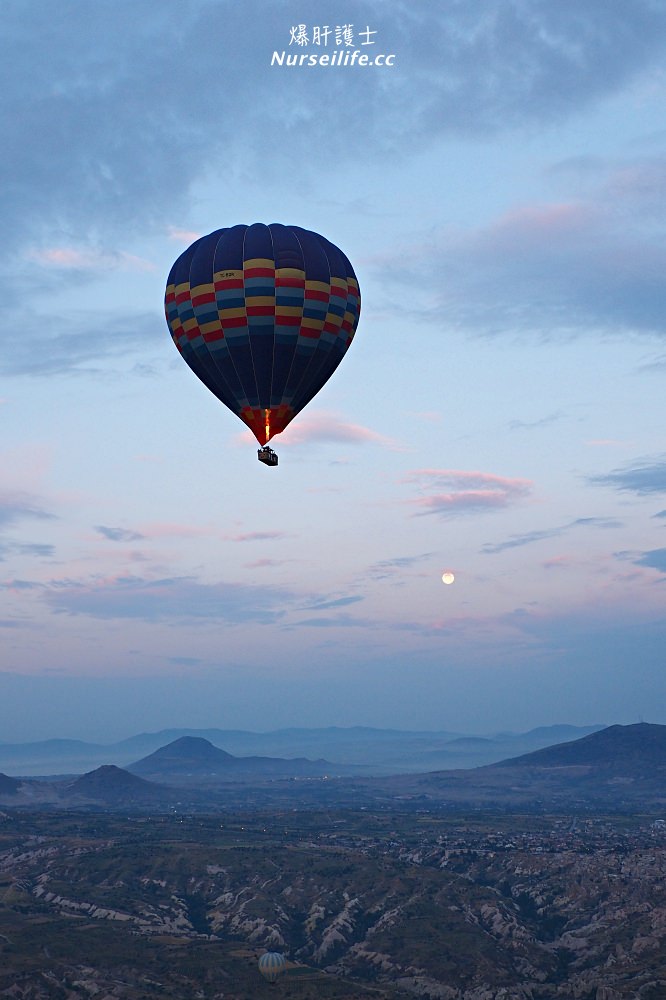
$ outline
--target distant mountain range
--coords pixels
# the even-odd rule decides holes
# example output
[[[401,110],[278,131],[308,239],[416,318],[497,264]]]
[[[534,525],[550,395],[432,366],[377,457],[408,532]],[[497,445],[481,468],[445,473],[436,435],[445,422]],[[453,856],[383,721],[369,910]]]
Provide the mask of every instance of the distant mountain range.
[[[0,773],[0,796],[12,796],[16,794],[21,784],[20,780],[8,776]]]
[[[615,725],[576,740],[552,746],[494,764],[493,768],[508,767],[524,767],[544,769],[575,767],[590,767],[611,771],[616,774],[631,777],[645,777],[648,768],[663,772],[666,768],[666,726],[641,723],[628,726]]]
[[[375,779],[375,786],[394,796],[411,796],[435,803],[474,802],[477,806],[492,807],[507,805],[548,810],[563,808],[602,808],[614,811],[666,808],[666,726],[641,723],[628,726],[614,725],[571,742],[560,744],[467,771],[438,771],[427,774]]]
[[[319,729],[287,729],[264,733],[215,729],[169,729],[154,733],[144,733],[110,745],[88,743],[80,740],[56,739],[20,744],[0,743],[0,771],[26,776],[39,775],[78,774],[109,762],[124,768],[183,737],[204,738],[217,748],[235,756],[259,756],[287,758],[325,759],[339,765],[352,765],[369,775],[421,772],[425,770],[469,768],[491,763],[561,742],[575,739],[604,728],[600,725],[581,727],[559,725],[539,728],[523,733],[502,732],[496,735],[481,736],[445,731],[420,732],[358,727],[331,727]]]
[[[666,726],[642,723],[630,726],[612,726],[574,740],[473,769],[443,770],[383,777],[331,777],[331,766],[325,761],[293,760],[257,757],[237,758],[199,737],[180,737],[125,769],[106,764],[77,778],[43,781],[0,776],[0,804],[25,808],[61,808],[214,810],[228,808],[360,808],[442,810],[465,808],[577,811],[595,808],[609,811],[662,810],[666,808]]]
[[[126,771],[154,781],[182,784],[194,779],[211,783],[256,778],[321,777],[327,775],[349,772],[349,767],[341,769],[324,760],[312,761],[305,758],[288,759],[258,756],[238,757],[216,747],[209,741],[200,737],[185,736],[179,738],[144,758],[128,766]]]
[[[66,799],[85,800],[110,806],[137,804],[146,805],[165,801],[164,788],[143,779],[113,765],[103,765],[97,769],[81,776],[63,789],[63,793]]]

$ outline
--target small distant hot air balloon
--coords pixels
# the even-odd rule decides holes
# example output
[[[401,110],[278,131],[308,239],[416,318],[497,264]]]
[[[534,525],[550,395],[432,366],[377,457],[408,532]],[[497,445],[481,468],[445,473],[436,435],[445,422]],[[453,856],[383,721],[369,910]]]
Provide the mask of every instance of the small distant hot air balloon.
[[[258,964],[259,972],[268,982],[273,983],[283,974],[286,968],[286,961],[284,957],[281,953],[273,952],[265,952],[259,959]]]
[[[316,233],[294,226],[256,224],[219,229],[195,241],[175,262],[168,277],[165,301],[166,318],[173,340],[186,363],[215,396],[245,422],[260,443],[258,458],[267,465],[277,465],[277,456],[267,443],[284,429],[331,377],[353,340],[360,313],[360,289],[349,260],[335,245]]]

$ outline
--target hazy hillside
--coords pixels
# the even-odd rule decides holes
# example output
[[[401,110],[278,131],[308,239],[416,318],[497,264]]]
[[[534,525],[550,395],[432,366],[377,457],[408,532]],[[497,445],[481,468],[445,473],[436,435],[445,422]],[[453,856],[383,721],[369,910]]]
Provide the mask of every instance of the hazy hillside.
[[[87,807],[96,803],[100,809],[156,809],[225,810],[371,808],[445,812],[471,808],[560,812],[602,809],[612,813],[640,810],[654,813],[666,809],[666,727],[640,724],[626,727],[615,726],[570,743],[491,765],[467,770],[432,770],[424,773],[383,776],[336,775],[336,770],[325,762],[235,757],[198,738],[182,738],[137,763],[132,774],[163,785],[162,794],[130,784],[130,775],[115,767],[104,767],[79,779]],[[68,779],[10,781],[5,793],[0,786],[0,802],[30,809],[57,803],[72,808],[77,800],[69,792],[76,783]]]
[[[207,740],[197,737],[181,737],[144,758],[129,765],[127,771],[159,781],[205,780],[210,782],[217,781],[247,780],[254,778],[304,776],[322,776],[339,772],[335,765],[325,761],[311,761],[304,758],[286,759],[255,756],[245,757],[236,757],[214,746]]]
[[[126,767],[182,737],[204,738],[218,748],[236,756],[268,756],[284,758],[325,759],[339,764],[353,765],[367,774],[411,773],[436,769],[469,768],[491,763],[556,743],[585,735],[603,727],[552,726],[534,730],[523,734],[509,733],[482,736],[444,731],[427,732],[374,729],[370,727],[331,727],[319,729],[288,729],[262,733],[236,730],[206,729],[170,729],[152,733],[143,733],[113,744],[105,745],[74,740],[59,739],[21,744],[0,744],[0,771],[16,775],[34,776],[78,774],[104,764]]]
[[[613,769],[618,774],[630,774],[637,771],[640,776],[650,767],[666,767],[666,726],[644,723],[628,726],[615,725],[576,740],[552,746],[494,764],[493,767],[538,767],[545,768],[590,765]]]
[[[600,808],[615,812],[642,809],[662,809],[666,804],[666,726],[642,723],[629,726],[613,726],[575,741],[468,771],[439,771],[418,775],[404,775],[374,780],[372,786],[377,797],[381,788],[386,796],[412,798],[433,808],[444,805],[452,809],[466,803],[492,808],[506,807],[555,811]]]
[[[80,798],[97,802],[111,807],[125,804],[159,802],[165,800],[168,794],[165,789],[132,774],[113,765],[104,765],[94,771],[84,774],[65,788],[64,793],[68,798]]]
[[[0,795],[7,795],[11,796],[16,794],[21,783],[19,780],[8,776],[6,774],[0,773]]]

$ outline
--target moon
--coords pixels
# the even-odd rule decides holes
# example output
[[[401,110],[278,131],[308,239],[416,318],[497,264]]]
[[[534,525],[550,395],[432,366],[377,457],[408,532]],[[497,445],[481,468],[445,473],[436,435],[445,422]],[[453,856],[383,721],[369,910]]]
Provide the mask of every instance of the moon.
[[[453,572],[446,570],[442,575],[442,582],[447,585],[453,584],[455,577]]]

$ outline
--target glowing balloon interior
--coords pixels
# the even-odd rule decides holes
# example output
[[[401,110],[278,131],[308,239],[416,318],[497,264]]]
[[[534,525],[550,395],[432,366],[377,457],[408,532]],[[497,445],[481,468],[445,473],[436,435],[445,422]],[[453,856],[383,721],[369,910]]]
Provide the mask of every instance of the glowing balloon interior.
[[[316,233],[294,226],[256,224],[220,229],[195,241],[175,262],[168,277],[165,300],[166,318],[173,340],[186,363],[214,395],[246,423],[261,446],[280,433],[326,383],[348,350],[357,328],[360,311],[360,289],[349,260],[335,245]]]

